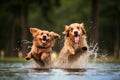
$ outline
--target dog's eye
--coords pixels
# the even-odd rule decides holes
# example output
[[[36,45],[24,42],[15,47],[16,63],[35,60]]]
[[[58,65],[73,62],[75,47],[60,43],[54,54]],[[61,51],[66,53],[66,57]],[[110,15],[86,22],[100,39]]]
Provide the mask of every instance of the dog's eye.
[[[73,29],[74,28],[71,28],[71,32]]]
[[[49,36],[48,32],[47,35],[48,36]]]
[[[76,28],[79,29],[79,27]]]
[[[43,33],[40,34],[43,35]]]

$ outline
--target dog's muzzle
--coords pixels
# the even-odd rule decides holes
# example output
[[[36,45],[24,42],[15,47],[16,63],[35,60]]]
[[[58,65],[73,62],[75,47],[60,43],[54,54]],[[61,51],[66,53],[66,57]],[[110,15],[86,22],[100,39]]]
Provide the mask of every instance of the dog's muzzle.
[[[74,31],[74,36],[77,37],[78,35],[78,31]]]
[[[74,41],[76,44],[79,43],[80,39],[80,37],[78,33],[78,31],[74,31]]]
[[[46,40],[47,37],[45,36],[43,36],[43,40]]]
[[[45,35],[43,35],[42,39],[42,43],[47,43],[47,36]]]

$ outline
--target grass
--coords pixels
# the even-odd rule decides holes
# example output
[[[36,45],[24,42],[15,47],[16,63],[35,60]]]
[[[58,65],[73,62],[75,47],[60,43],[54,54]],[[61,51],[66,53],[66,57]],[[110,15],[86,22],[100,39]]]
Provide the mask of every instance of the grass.
[[[120,62],[120,59],[117,59],[113,57],[105,57],[103,58],[98,58],[94,61],[97,62],[104,62],[108,63],[112,62],[116,62],[116,63]],[[94,60],[93,59],[89,59],[90,62]]]
[[[5,58],[0,58],[0,62],[27,62],[25,59],[25,58],[11,57],[3,57]]]
[[[3,57],[5,58],[0,58],[0,62],[30,62],[32,60],[29,61],[25,60],[25,58],[11,57]],[[102,58],[97,58],[95,61],[95,62],[120,62],[120,59],[117,59],[113,57],[106,57]],[[89,58],[88,61],[90,62],[94,62],[94,61],[93,59]],[[56,61],[55,59],[54,61]]]

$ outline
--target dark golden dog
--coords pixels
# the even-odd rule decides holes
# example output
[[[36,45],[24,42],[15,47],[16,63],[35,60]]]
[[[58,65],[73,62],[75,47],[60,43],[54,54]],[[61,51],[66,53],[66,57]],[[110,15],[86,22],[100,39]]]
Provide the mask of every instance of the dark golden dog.
[[[84,26],[84,24],[83,23],[79,24],[78,23],[74,23],[68,26],[66,24],[65,29],[63,33],[64,35],[65,33],[65,40],[64,45],[62,49],[59,54],[57,65],[64,65],[61,67],[65,66],[63,67],[70,67],[68,68],[72,67],[75,67],[80,64],[83,63],[83,59],[85,61],[86,58],[88,54],[87,55],[88,47],[86,39],[86,32]],[[80,61],[79,62],[79,63],[76,62]]]
[[[36,63],[40,65],[42,67],[49,66],[51,63],[51,55],[50,54],[55,43],[56,39],[57,38],[61,37],[56,33],[43,30],[42,30],[35,28],[30,28],[30,32],[32,33],[33,37],[33,43],[31,51],[30,51],[26,57],[26,60],[30,60],[32,57],[34,59]]]

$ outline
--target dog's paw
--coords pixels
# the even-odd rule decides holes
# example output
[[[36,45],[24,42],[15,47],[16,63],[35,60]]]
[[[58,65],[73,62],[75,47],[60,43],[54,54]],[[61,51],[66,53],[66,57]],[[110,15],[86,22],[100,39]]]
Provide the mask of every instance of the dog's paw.
[[[29,57],[25,57],[26,60],[30,60],[32,58]]]
[[[88,48],[86,47],[82,47],[83,52],[84,51],[87,51]]]

